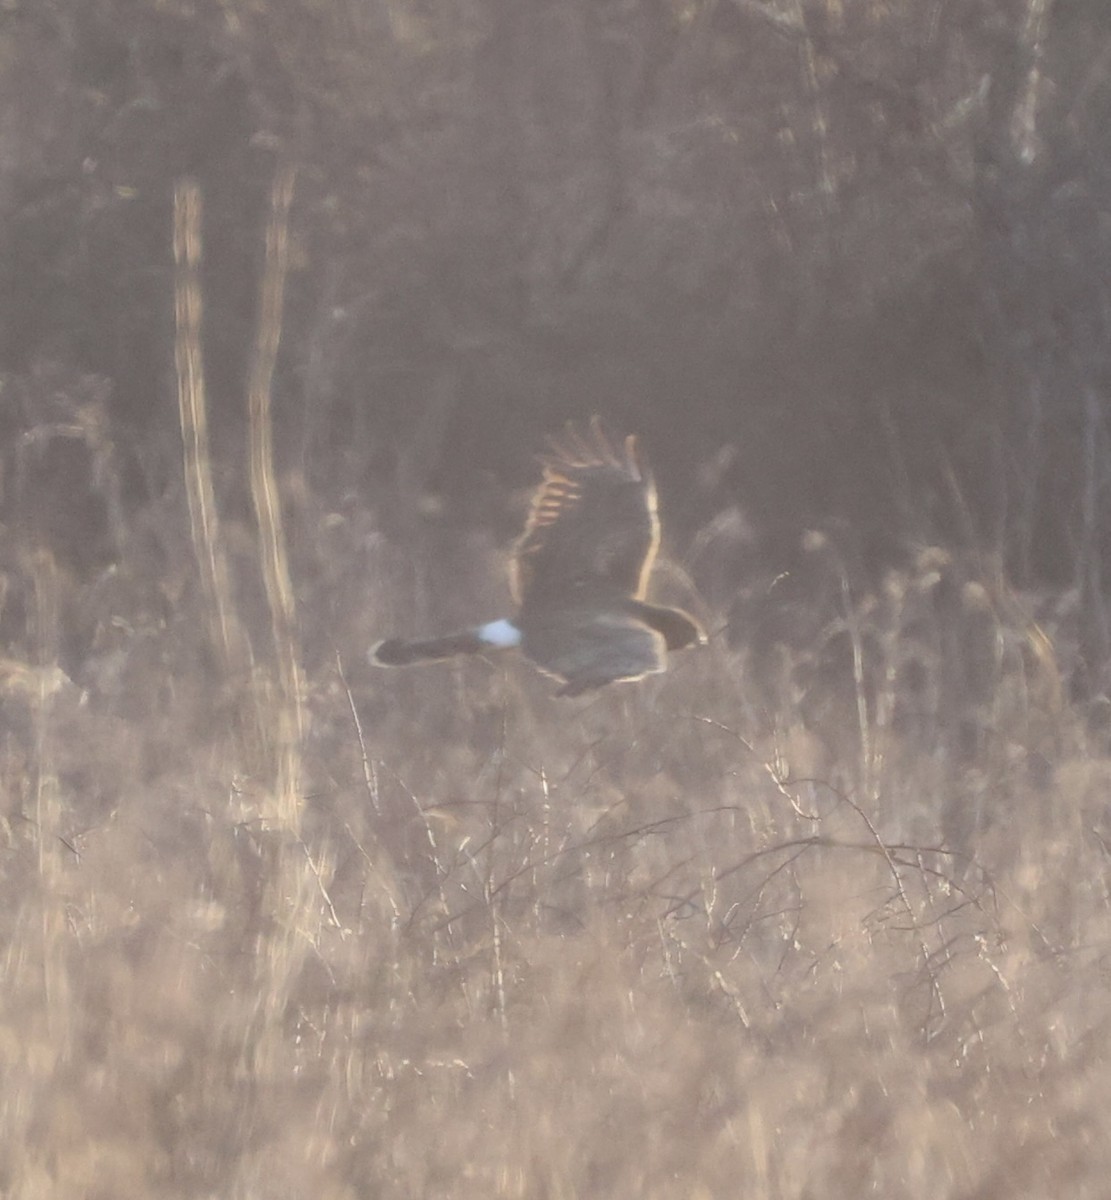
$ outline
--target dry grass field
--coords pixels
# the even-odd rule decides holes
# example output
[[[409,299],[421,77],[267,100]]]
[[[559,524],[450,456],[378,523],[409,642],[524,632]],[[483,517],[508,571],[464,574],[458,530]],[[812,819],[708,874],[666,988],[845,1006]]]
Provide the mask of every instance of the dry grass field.
[[[302,495],[288,527],[303,711],[293,740],[260,584],[252,585],[244,534],[223,528],[236,612],[252,650],[244,674],[232,676],[212,648],[181,495],[129,520],[117,561],[81,580],[43,551],[4,563],[4,612],[14,634],[1,674],[4,867],[0,916],[0,1193],[13,1199],[362,1197],[893,1198],[1105,1197],[1111,1160],[1109,817],[1111,770],[1097,717],[1068,702],[1069,615],[1063,602],[1037,626],[1029,604],[933,550],[867,592],[823,537],[810,539],[812,576],[799,592],[751,582],[706,650],[678,657],[669,675],[574,701],[552,699],[546,682],[513,656],[395,672],[367,668],[364,649],[380,634],[498,610],[499,556],[478,538],[455,550],[389,544],[366,511],[327,512]]]
[[[2,0],[0,21],[0,1200],[1107,1200],[1111,1195],[1111,612],[1108,602],[1111,42],[1108,0],[609,2],[530,4],[500,0]],[[690,610],[711,634],[658,677],[567,700],[515,653],[388,671],[368,663],[379,638],[435,635],[506,615],[505,542],[525,521],[528,441],[595,410],[616,437],[635,432],[657,471],[666,537],[651,597]]]

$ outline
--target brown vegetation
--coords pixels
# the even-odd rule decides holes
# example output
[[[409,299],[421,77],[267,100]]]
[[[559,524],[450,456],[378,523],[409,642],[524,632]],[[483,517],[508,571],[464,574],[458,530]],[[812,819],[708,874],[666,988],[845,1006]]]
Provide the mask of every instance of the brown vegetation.
[[[0,1193],[13,1199],[479,1197],[1103,1199],[1108,1176],[1111,718],[1106,393],[1111,230],[1105,218],[1111,69],[1103,0],[976,0],[958,5],[776,0],[527,3],[520,0],[14,0],[0,9]],[[511,655],[390,673],[372,671],[365,651],[384,634],[458,628],[505,611],[503,559],[540,434],[595,411],[642,438],[660,482],[668,534],[653,594],[693,610],[712,636],[661,677],[568,702]]]
[[[780,596],[777,632],[759,622],[777,590],[750,591],[744,616],[760,640],[731,650],[723,633],[661,678],[579,702],[555,701],[532,671],[510,657],[381,674],[360,666],[374,628],[415,594],[396,548],[367,534],[366,512],[330,513],[305,499],[291,530],[307,660],[299,803],[283,811],[278,773],[245,772],[233,690],[203,634],[204,593],[180,560],[187,519],[183,496],[171,514],[140,514],[117,565],[81,586],[45,554],[6,567],[6,595],[26,616],[3,675],[5,834],[0,1178],[8,1196],[861,1196],[1103,1195],[1108,1153],[1102,1122],[1107,1098],[1108,760],[1085,714],[1060,699],[1061,667],[1018,597],[996,595],[937,551],[890,575],[880,595],[858,595],[833,541],[812,535],[808,610]],[[91,647],[77,681],[58,668],[64,612],[85,614]],[[480,595],[499,574],[493,552],[476,552],[458,590]],[[264,670],[251,682],[263,719],[280,704]],[[438,564],[421,567],[430,586],[443,586]],[[1067,648],[1067,621],[1049,630]]]

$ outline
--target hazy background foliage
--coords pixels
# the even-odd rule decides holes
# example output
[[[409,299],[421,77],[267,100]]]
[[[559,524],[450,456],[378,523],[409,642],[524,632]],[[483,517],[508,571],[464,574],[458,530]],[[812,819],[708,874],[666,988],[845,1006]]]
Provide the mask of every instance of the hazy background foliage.
[[[447,493],[453,517],[487,519],[476,471],[524,482],[539,432],[598,409],[649,438],[660,471],[684,484],[672,510],[695,522],[741,498],[773,537],[830,512],[848,515],[869,542],[947,535],[1005,552],[1013,569],[1071,578],[1084,537],[1084,489],[1106,499],[1084,456],[1107,457],[1099,401],[1106,383],[1108,105],[1106,16],[1097,0],[978,0],[974,4],[735,0],[574,3],[468,0],[418,5],[270,0],[266,3],[41,0],[7,5],[3,20],[2,351],[9,372],[54,360],[110,380],[114,426],[139,457],[166,432],[171,301],[168,220],[173,180],[194,173],[206,196],[208,358],[221,441],[233,462],[265,194],[279,150],[300,166],[295,224],[299,250],[278,389],[283,463],[302,467],[317,490],[397,497],[398,480]],[[736,449],[717,491],[691,496],[692,468],[726,444]],[[161,489],[162,477],[129,464],[129,494]]]
[[[702,1196],[1104,1196],[1108,1166],[1108,813],[1111,633],[1106,604],[1111,115],[1111,27],[1102,0],[427,0],[14,0],[0,7],[0,767],[4,866],[0,912],[0,1191],[13,1197]],[[365,667],[365,648],[384,633],[434,632],[505,610],[504,548],[518,527],[544,432],[597,411],[616,432],[638,431],[661,484],[667,541],[654,592],[694,609],[714,633],[708,652],[680,656],[669,676],[567,704],[513,658],[386,675]],[[186,498],[175,375],[174,187],[189,175],[204,195],[203,329],[220,552],[248,663],[233,671],[213,640]],[[282,164],[297,172],[271,431],[298,627],[281,629],[257,545],[247,397],[272,181]],[[281,736],[286,651],[299,663],[303,734],[291,748]],[[282,746],[296,769],[296,812],[283,807]]]

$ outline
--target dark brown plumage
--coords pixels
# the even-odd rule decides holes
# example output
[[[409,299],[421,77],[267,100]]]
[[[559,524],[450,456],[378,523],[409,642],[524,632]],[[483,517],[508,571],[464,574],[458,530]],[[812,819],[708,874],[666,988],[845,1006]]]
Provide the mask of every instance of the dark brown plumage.
[[[525,530],[514,548],[510,580],[518,615],[441,638],[416,640],[388,639],[371,650],[372,660],[382,665],[397,666],[519,644],[526,657],[562,682],[559,695],[577,695],[612,682],[638,679],[665,669],[667,652],[705,643],[705,635],[695,620],[681,610],[653,605],[645,600],[648,579],[658,550],[659,534],[655,486],[630,435],[619,449],[610,443],[596,417],[584,434],[569,426],[561,436],[549,438],[549,453],[543,456],[544,476],[532,502]]]

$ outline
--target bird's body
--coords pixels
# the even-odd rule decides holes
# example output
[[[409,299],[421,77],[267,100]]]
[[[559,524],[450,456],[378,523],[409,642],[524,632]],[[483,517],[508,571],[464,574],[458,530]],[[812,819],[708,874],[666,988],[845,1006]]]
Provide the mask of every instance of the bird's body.
[[[527,658],[562,682],[559,695],[575,695],[618,681],[634,680],[666,669],[668,651],[705,643],[705,635],[695,620],[681,610],[653,605],[645,601],[648,579],[660,540],[654,482],[637,455],[635,439],[629,436],[619,451],[612,446],[595,418],[586,435],[569,428],[561,438],[550,438],[551,453],[542,458],[545,477],[534,497],[525,530],[514,549],[510,581],[518,614],[445,637],[416,640],[388,639],[371,650],[372,660],[382,665],[397,666],[518,645]]]

